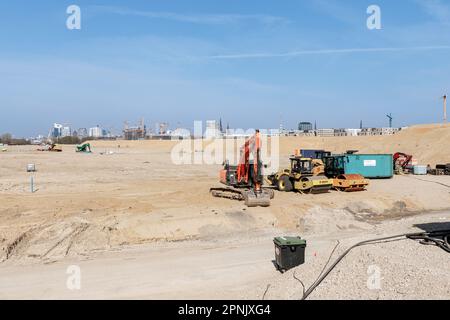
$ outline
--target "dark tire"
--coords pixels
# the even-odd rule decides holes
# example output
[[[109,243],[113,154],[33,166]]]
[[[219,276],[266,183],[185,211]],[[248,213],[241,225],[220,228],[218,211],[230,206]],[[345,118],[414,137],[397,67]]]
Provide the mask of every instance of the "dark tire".
[[[289,177],[284,175],[279,178],[277,182],[277,187],[279,191],[284,192],[291,192],[293,189],[292,183],[289,178]]]

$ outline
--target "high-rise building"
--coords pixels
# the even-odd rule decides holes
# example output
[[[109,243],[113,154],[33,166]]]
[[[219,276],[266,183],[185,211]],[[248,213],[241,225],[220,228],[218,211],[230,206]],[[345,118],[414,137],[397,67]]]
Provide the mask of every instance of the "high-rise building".
[[[72,136],[72,131],[71,127],[67,126],[63,126],[61,129],[61,137],[65,137]]]
[[[89,129],[89,137],[91,137],[98,138],[103,137],[103,129],[101,128],[97,125],[98,126]]]
[[[123,135],[123,136],[125,140],[142,140],[146,138],[147,132],[146,126],[144,122],[144,119],[141,119],[141,120],[137,126],[130,126],[127,120],[124,124]]]
[[[84,137],[88,137],[88,130],[85,128],[79,128],[77,131],[77,136],[82,138]]]
[[[56,138],[61,137],[62,135],[62,131],[63,125],[55,123],[54,124],[52,128],[50,133],[51,137]]]
[[[298,126],[298,130],[305,132],[310,131],[314,130],[313,129],[313,127],[312,123],[308,122],[300,122]]]
[[[205,137],[208,138],[213,138],[220,137],[221,135],[220,128],[220,124],[215,120],[207,120],[206,123]]]

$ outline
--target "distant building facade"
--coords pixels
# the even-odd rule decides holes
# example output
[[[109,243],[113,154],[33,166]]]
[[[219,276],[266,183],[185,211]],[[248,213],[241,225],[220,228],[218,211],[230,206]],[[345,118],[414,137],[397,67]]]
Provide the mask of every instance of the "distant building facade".
[[[316,132],[317,136],[322,137],[330,137],[335,136],[335,129],[317,129]]]
[[[62,136],[62,131],[63,125],[56,123],[55,122],[51,130],[50,135],[50,136],[54,138],[58,138]]]
[[[103,136],[104,130],[98,126],[94,127],[89,129],[89,137],[98,138],[104,137]]]
[[[205,138],[217,138],[222,136],[222,132],[220,130],[220,124],[215,120],[207,120],[206,123]]]
[[[339,129],[335,129],[334,131],[334,135],[337,136],[358,136],[361,131],[361,129],[353,129],[345,128],[341,128]]]
[[[85,128],[79,128],[77,131],[77,136],[81,138],[88,137],[88,130]]]
[[[400,128],[388,128],[384,127],[386,128],[363,128],[359,134],[361,136],[374,136],[387,135],[391,135],[395,134],[401,130]]]
[[[67,126],[63,126],[61,129],[61,137],[67,137],[72,136],[72,131],[71,127]]]
[[[300,122],[298,126],[298,129],[299,131],[308,132],[313,130],[313,124],[309,122]]]

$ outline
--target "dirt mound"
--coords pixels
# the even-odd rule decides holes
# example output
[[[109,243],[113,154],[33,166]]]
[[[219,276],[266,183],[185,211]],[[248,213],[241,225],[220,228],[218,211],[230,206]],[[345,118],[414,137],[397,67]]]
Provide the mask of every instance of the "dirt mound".
[[[413,155],[421,164],[429,164],[434,165],[440,163],[450,163],[450,125],[420,125],[407,128],[392,136],[379,136],[337,137],[329,137],[325,138],[317,137],[285,137],[281,138],[280,149],[281,155],[289,155],[293,153],[295,149],[324,149],[336,153],[342,153],[348,150],[358,150],[362,153],[384,153],[393,154],[397,152],[402,152]]]

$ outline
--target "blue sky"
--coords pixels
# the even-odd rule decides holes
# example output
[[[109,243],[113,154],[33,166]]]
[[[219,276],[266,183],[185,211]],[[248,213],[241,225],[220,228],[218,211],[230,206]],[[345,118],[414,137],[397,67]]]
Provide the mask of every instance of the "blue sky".
[[[450,91],[450,2],[442,0],[286,0],[282,1],[254,0],[226,0],[70,1],[17,1],[0,2],[0,99],[1,113],[0,132],[11,132],[18,136],[46,134],[53,122],[69,123],[75,128],[99,125],[120,131],[124,119],[134,123],[143,116],[149,126],[160,121],[167,121],[172,126],[191,127],[194,120],[221,119],[235,128],[278,128],[281,118],[285,127],[295,127],[299,121],[317,121],[320,127],[358,127],[361,119],[366,126],[387,126],[386,113],[393,112],[396,126],[441,121],[441,96]],[[73,3],[81,7],[82,14],[82,30],[66,29],[66,8]],[[380,5],[382,17],[382,30],[369,30],[366,25],[367,7],[372,4]]]

